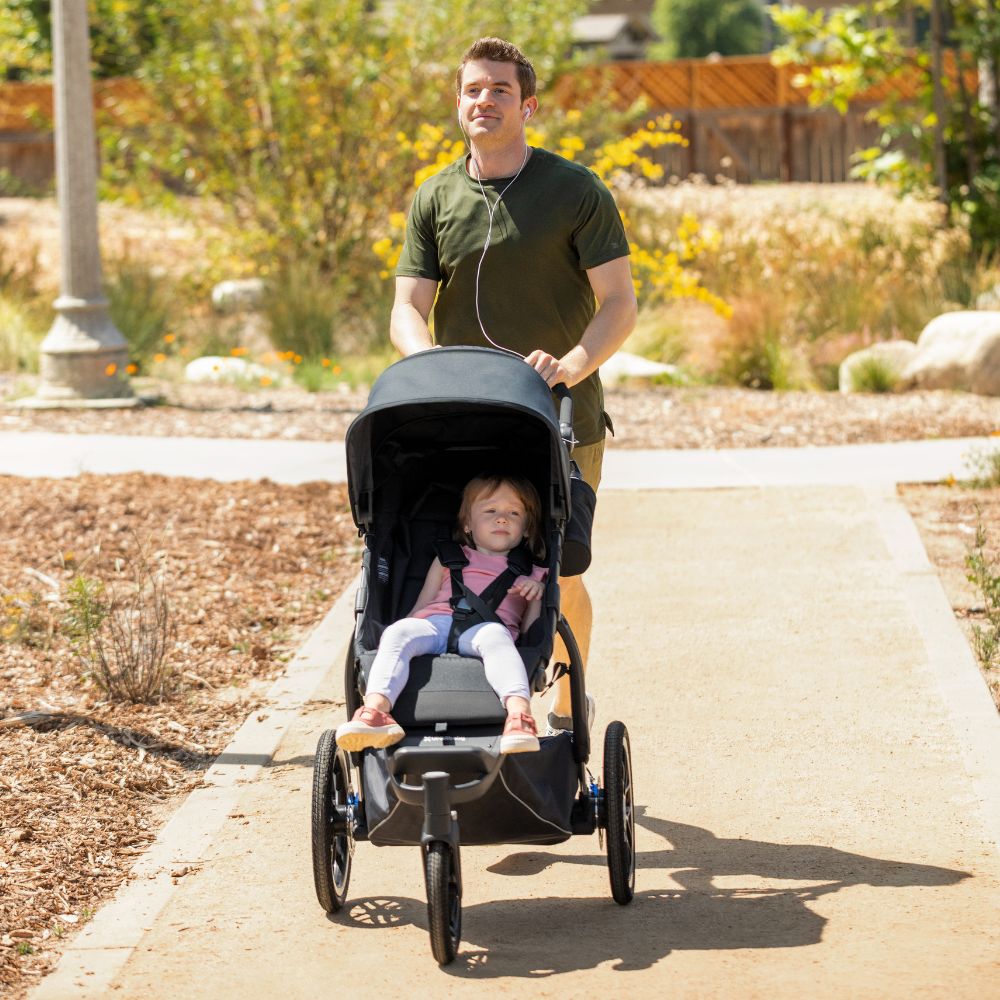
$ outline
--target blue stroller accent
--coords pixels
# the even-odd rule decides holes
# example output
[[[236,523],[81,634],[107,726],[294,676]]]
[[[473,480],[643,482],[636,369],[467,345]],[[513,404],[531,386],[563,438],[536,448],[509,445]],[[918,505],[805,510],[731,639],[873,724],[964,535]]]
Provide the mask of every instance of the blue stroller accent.
[[[449,653],[413,658],[408,683],[392,710],[407,736],[395,746],[350,753],[337,746],[332,728],[321,735],[315,756],[312,807],[312,862],[317,898],[326,912],[339,911],[346,899],[355,843],[366,840],[378,846],[419,846],[425,873],[432,954],[441,965],[454,960],[461,936],[461,844],[557,844],[574,835],[598,833],[606,842],[612,897],[623,906],[633,898],[635,874],[634,819],[630,744],[625,724],[613,721],[605,732],[602,782],[589,772],[590,743],[583,669],[577,643],[559,609],[559,576],[583,572],[589,562],[589,532],[594,496],[569,459],[573,444],[571,398],[563,386],[558,417],[546,382],[525,362],[494,350],[456,346],[411,355],[388,368],[374,384],[367,405],[346,433],[348,481],[352,512],[365,546],[355,609],[356,622],[344,669],[348,719],[360,705],[382,631],[414,605],[439,540],[450,537],[464,483],[483,470],[529,477],[540,496],[548,573],[541,616],[517,642],[533,691],[543,691],[562,675],[569,676],[574,730],[541,739],[539,752],[503,756],[498,749],[506,714],[478,659]],[[550,664],[556,634],[567,648],[569,663]]]

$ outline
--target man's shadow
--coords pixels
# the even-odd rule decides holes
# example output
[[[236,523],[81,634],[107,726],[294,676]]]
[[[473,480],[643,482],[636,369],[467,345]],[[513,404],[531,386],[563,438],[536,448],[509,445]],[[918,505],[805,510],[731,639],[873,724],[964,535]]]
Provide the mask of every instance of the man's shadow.
[[[631,906],[619,907],[607,896],[587,898],[550,896],[480,903],[463,908],[463,941],[457,960],[443,971],[469,979],[509,976],[536,979],[559,973],[595,967],[610,961],[617,971],[646,969],[673,951],[797,947],[819,943],[827,919],[810,909],[809,902],[853,886],[888,888],[948,886],[970,877],[967,872],[863,856],[828,847],[720,838],[703,828],[660,819],[637,807],[637,823],[670,843],[668,848],[637,853],[637,891]],[[401,898],[363,899],[348,905],[347,918],[354,926],[373,928],[404,924],[427,927],[424,901]],[[565,856],[547,850],[513,853],[487,870],[512,877],[535,877],[550,868],[557,877],[561,865],[606,866],[605,855]],[[744,888],[713,884],[716,878],[747,878]],[[665,869],[672,871],[668,881],[652,874]],[[476,875],[466,867],[466,881]],[[770,881],[789,883],[775,886],[762,884]]]

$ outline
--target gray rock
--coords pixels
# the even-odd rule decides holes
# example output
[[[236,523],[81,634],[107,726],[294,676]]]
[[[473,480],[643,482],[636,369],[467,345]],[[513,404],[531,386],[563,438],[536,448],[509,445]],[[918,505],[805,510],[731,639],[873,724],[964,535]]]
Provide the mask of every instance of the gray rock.
[[[982,395],[1000,395],[1000,311],[962,311],[943,314],[929,322],[917,340],[917,352],[903,374],[903,385],[913,388],[962,390]]]
[[[260,278],[224,280],[212,288],[211,299],[213,305],[219,312],[230,313],[260,309],[264,301],[266,290],[266,283]]]
[[[618,351],[600,366],[600,375],[602,380],[610,385],[634,379],[649,379],[662,375],[677,376],[678,370],[676,366],[653,361],[638,355],[623,351]]]
[[[907,340],[896,340],[878,343],[848,355],[839,367],[839,390],[843,393],[866,391],[868,387],[858,382],[863,381],[862,374],[866,366],[873,362],[883,365],[898,385],[907,366],[913,359],[917,351],[916,344]]]

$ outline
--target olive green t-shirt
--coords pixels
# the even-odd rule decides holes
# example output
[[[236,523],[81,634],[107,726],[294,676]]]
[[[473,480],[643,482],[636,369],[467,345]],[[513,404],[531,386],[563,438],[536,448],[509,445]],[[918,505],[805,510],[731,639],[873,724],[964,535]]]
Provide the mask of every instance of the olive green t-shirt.
[[[508,177],[482,181],[491,205],[510,184],[494,214],[491,243],[482,261],[479,282],[479,316],[491,340],[524,356],[539,348],[559,358],[578,344],[597,306],[585,271],[630,253],[621,218],[610,191],[589,169],[536,147],[513,185]],[[476,276],[488,230],[489,215],[479,183],[468,174],[463,157],[423,183],[416,193],[408,216],[406,237],[396,275],[428,278],[440,283],[433,314],[435,340],[442,345],[491,346],[482,334],[475,301]],[[581,444],[593,443],[604,438],[603,392],[596,372],[573,388],[575,433]]]

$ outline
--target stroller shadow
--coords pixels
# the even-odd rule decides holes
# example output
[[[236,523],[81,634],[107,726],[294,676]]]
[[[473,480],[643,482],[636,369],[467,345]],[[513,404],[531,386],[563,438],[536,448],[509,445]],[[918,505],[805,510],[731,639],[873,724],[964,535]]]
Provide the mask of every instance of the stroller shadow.
[[[827,919],[810,909],[808,903],[854,885],[884,888],[951,886],[971,876],[966,872],[859,855],[828,847],[718,838],[708,830],[651,816],[639,807],[636,822],[670,843],[670,848],[637,853],[638,890],[630,907],[618,907],[608,896],[587,898],[534,898],[489,902],[463,907],[463,943],[456,961],[442,971],[461,978],[484,979],[503,976],[536,979],[610,963],[616,971],[645,970],[674,951],[798,947],[820,943]],[[356,927],[374,927],[410,924],[426,927],[426,908],[421,901],[402,898],[359,900],[347,914]],[[513,853],[488,870],[513,877],[534,876],[547,868],[569,863],[605,867],[605,855],[565,856],[544,851]],[[718,877],[746,877],[748,886],[734,889],[713,884]],[[672,875],[658,888],[649,888],[652,872],[669,869]],[[492,948],[476,947],[476,941],[503,942]],[[784,881],[786,886],[761,885],[762,880]]]

